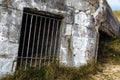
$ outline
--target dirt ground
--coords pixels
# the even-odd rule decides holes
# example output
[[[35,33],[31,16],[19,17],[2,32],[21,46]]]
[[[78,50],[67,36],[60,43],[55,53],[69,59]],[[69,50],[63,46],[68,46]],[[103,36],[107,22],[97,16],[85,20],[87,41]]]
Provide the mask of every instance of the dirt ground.
[[[92,80],[120,80],[120,65],[116,65],[107,63],[107,64],[102,65],[101,68],[102,68],[102,72],[98,72],[97,74],[91,76],[92,78]]]

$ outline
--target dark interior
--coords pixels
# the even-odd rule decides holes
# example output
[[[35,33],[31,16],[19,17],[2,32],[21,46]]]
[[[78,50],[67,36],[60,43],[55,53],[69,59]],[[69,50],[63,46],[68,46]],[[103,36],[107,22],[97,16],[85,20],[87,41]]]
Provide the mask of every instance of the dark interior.
[[[108,53],[107,49],[108,51],[108,47],[105,45],[107,44],[114,39],[106,33],[100,30],[99,31],[99,35],[100,33],[99,40],[99,44],[98,48],[97,61],[100,63],[104,63],[106,61],[107,57],[110,53]]]
[[[44,16],[38,13],[34,12],[33,13],[28,11],[28,13],[25,9],[24,11],[22,20],[22,24],[21,33],[19,46],[18,57],[18,64],[17,64],[18,66],[22,64],[19,62],[26,60],[26,58],[29,64],[31,59],[34,61],[37,59],[38,60],[42,60],[52,58],[54,57],[57,58],[57,54],[56,54],[58,50],[59,46],[60,30],[61,30],[60,25],[61,27],[61,22],[62,18],[58,18],[58,17],[56,18],[52,16],[47,15],[46,17],[44,14]],[[54,52],[55,54],[55,56],[51,56],[53,55]],[[21,62],[23,63],[25,62]]]

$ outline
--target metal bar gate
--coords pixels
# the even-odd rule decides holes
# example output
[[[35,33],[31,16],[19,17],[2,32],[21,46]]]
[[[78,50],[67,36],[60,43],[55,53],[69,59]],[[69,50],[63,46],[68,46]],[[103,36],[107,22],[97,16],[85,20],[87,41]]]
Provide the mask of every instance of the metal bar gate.
[[[19,48],[18,55],[17,63],[18,61],[17,67],[18,67],[22,68],[21,67],[26,69],[27,67],[28,66],[41,67],[41,65],[44,65],[52,61],[58,61],[58,55],[59,51],[58,53],[59,44],[61,27],[62,19],[58,19],[53,17],[37,14],[26,12],[24,10],[23,15],[22,25],[21,32]]]

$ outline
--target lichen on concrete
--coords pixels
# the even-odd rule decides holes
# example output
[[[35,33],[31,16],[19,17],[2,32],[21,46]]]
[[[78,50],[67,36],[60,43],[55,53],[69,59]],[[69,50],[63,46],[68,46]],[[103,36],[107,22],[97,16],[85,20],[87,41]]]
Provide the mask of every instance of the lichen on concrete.
[[[22,19],[23,12],[24,8],[28,8],[35,9],[35,10],[48,12],[54,14],[60,15],[64,17],[63,22],[60,40],[61,45],[60,43],[59,49],[60,47],[59,60],[61,65],[63,64],[67,66],[78,67],[86,64],[92,61],[95,61],[97,53],[98,44],[99,38],[99,30],[102,30],[111,36],[119,36],[119,24],[117,20],[113,14],[110,8],[106,2],[107,1],[99,0],[28,0],[1,0],[0,3],[0,46],[1,44],[0,48],[0,75],[10,73],[12,73],[15,68],[15,65],[14,67],[12,66],[14,61],[16,61],[18,53],[18,49],[19,45],[20,35]]]

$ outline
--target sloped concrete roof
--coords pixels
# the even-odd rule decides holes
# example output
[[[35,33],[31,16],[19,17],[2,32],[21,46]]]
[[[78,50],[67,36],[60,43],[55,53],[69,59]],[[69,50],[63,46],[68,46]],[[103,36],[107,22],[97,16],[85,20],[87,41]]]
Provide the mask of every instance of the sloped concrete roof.
[[[116,37],[120,36],[120,29],[119,31],[120,27],[120,24],[118,20],[115,15],[114,15],[112,10],[106,0],[102,1],[104,2],[99,2],[99,6],[100,5],[98,9],[100,9],[98,13],[99,15],[95,18],[97,22],[95,23],[100,24],[99,26],[99,30],[100,30],[106,33],[110,36],[112,37]]]

